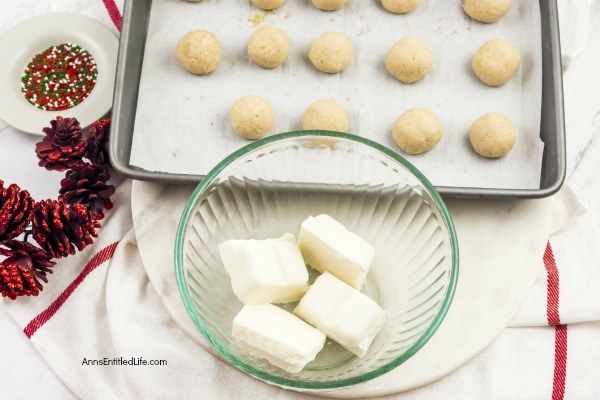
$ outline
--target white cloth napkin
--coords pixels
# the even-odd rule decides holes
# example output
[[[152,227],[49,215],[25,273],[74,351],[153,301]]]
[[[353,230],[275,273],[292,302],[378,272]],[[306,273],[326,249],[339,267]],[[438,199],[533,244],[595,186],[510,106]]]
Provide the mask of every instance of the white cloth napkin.
[[[582,52],[585,47],[590,20],[590,16],[592,7],[598,7],[598,3],[594,4],[593,0],[560,0],[558,3],[560,17],[561,39],[561,44],[563,63],[563,68],[568,69],[573,59]]]
[[[7,309],[60,378],[81,399],[194,399],[242,398],[247,399],[300,399],[306,396],[267,385],[242,374],[205,352],[173,323],[145,274],[133,233],[129,200],[131,183],[127,181],[116,190],[114,210],[109,213],[96,243],[75,256],[59,261],[48,285],[39,297],[4,302]],[[598,296],[600,281],[595,244],[600,236],[591,226],[588,215],[578,218],[582,208],[567,188],[553,202],[553,211],[574,221],[567,229],[553,235],[550,240],[560,278],[559,310],[560,322],[577,323],[566,327],[548,327],[550,316],[546,276],[553,276],[552,272],[542,273],[527,302],[513,323],[490,348],[453,374],[431,385],[395,396],[399,399],[459,398],[463,399],[550,398],[558,391],[566,390],[566,398],[579,399],[598,398],[600,394],[593,368],[597,366],[600,353],[600,322],[582,323],[589,321],[600,321]],[[146,360],[167,360],[168,366],[102,366],[82,365],[83,359],[100,359],[104,357],[142,357]],[[545,264],[540,253],[539,272],[548,268],[549,260]],[[528,221],[523,221],[523,228],[527,229]]]

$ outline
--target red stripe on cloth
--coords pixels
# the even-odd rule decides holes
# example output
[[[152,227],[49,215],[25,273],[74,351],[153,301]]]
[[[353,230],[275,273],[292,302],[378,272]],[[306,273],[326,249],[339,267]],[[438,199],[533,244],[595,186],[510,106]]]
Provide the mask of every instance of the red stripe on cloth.
[[[123,18],[119,10],[119,9],[114,0],[102,0],[113,23],[117,29],[117,30],[121,31],[122,27],[122,20]]]
[[[75,290],[93,270],[105,262],[112,258],[118,242],[115,242],[96,253],[76,278],[58,297],[58,298],[43,311],[30,321],[23,331],[28,338],[29,338],[53,316],[67,300]]]
[[[554,370],[552,400],[563,400],[565,395],[565,389],[567,362],[567,325],[559,325],[555,327],[555,351]]]
[[[559,308],[559,296],[560,292],[559,287],[559,274],[552,248],[549,242],[548,242],[543,259],[547,274],[547,314],[548,324],[553,326],[560,325]]]
[[[559,306],[559,273],[551,245],[548,241],[543,259],[547,274],[547,316],[548,324],[555,327],[555,353],[553,383],[552,400],[564,400],[565,389],[567,362],[567,351],[568,347],[567,326],[560,323]]]

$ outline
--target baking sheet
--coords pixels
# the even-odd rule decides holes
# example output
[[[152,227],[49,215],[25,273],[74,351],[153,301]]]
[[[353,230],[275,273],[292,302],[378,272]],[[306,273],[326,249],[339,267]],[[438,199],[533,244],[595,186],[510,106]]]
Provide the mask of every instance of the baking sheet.
[[[205,0],[200,3],[190,3],[180,0],[154,0],[144,58],[130,163],[147,170],[176,173],[205,174],[220,160],[248,142],[233,134],[228,117],[229,106],[239,97],[253,93],[266,97],[276,110],[275,132],[301,129],[300,119],[307,105],[321,98],[332,97],[349,111],[351,131],[397,149],[391,137],[391,128],[396,118],[409,107],[428,107],[438,114],[444,127],[444,138],[436,148],[425,155],[405,156],[428,176],[435,185],[445,186],[528,189],[539,187],[543,143],[539,139],[542,76],[541,63],[541,25],[539,3],[522,0],[514,1],[511,11],[498,24],[486,25],[470,21],[459,7],[442,0],[423,0],[416,11],[407,15],[394,15],[386,12],[377,1],[352,1],[340,11],[327,13],[317,10],[306,0],[290,0],[276,12],[265,13],[243,0],[224,2]],[[504,38],[516,44],[523,54],[523,65],[518,76],[502,88],[490,88],[480,83],[470,70],[470,59],[479,45],[492,38]],[[512,153],[500,160],[485,160],[475,154],[468,143],[467,132],[472,122],[481,115],[491,111],[502,112],[510,117],[518,128],[518,141]],[[414,85],[404,85],[388,75],[383,64],[383,58],[394,42],[407,35],[417,36],[428,44],[435,57],[434,69],[426,79]],[[205,29],[214,32],[222,43],[223,59],[220,68],[212,74],[202,77],[189,74],[179,66],[174,55],[175,44],[184,33],[192,29]],[[354,62],[340,75],[326,75],[315,70],[305,56],[311,41],[322,33],[331,30],[341,31],[351,37],[355,46]],[[249,62],[245,50],[247,41],[253,30],[263,24],[274,24],[285,30],[292,40],[292,52],[286,65],[274,70],[265,70]]]

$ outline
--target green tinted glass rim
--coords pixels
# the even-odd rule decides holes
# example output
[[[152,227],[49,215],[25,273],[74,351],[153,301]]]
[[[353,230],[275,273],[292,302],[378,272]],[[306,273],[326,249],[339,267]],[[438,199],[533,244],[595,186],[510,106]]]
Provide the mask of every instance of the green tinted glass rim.
[[[427,343],[437,330],[447,313],[455,293],[459,267],[459,251],[455,228],[447,207],[432,183],[415,167],[411,163],[394,151],[382,145],[363,137],[345,133],[329,131],[306,130],[308,131],[295,131],[273,135],[253,142],[231,154],[213,168],[197,186],[184,208],[177,230],[174,253],[177,284],[185,307],[191,319],[206,340],[227,363],[257,378],[278,385],[292,388],[317,390],[341,388],[365,382],[378,377],[394,369],[408,360]],[[191,298],[185,276],[183,251],[185,234],[192,212],[198,200],[213,182],[216,176],[236,160],[263,146],[293,138],[300,138],[309,136],[320,138],[343,139],[364,144],[388,156],[403,166],[418,179],[436,204],[450,235],[451,261],[450,277],[445,297],[431,324],[416,342],[403,354],[382,367],[356,377],[328,382],[318,382],[290,379],[273,375],[244,362],[229,352],[226,345],[219,342],[207,331],[204,321],[198,314]]]

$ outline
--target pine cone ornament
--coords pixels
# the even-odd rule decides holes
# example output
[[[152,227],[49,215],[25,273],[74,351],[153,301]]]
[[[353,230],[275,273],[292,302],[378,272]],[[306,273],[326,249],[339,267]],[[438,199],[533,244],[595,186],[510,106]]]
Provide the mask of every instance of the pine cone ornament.
[[[56,264],[51,261],[51,256],[41,249],[33,245],[26,242],[13,240],[3,244],[4,248],[0,246],[0,255],[8,257],[0,263],[0,292],[3,297],[8,297],[14,300],[16,297],[25,295],[30,296],[37,296],[42,289],[42,285],[39,281],[47,282],[46,273],[52,273],[51,268]]]
[[[61,186],[59,200],[63,200],[68,204],[81,204],[87,207],[90,211],[94,219],[100,219],[104,218],[103,208],[109,210],[114,206],[109,197],[115,192],[115,186],[106,184],[110,177],[107,167],[99,165],[86,164],[75,167],[67,172],[65,177],[61,182]]]
[[[81,127],[77,119],[57,117],[57,119],[51,121],[51,127],[46,127],[42,130],[46,135],[42,141],[36,144],[36,152],[40,160],[38,165],[49,170],[63,171],[74,167],[83,164],[82,158],[85,154],[87,150],[87,142],[82,139]]]
[[[4,189],[4,182],[0,179],[0,243],[14,238],[20,235],[26,228],[31,220],[34,201],[30,196],[29,191],[21,190],[18,185],[12,184]]]
[[[110,119],[103,119],[93,123],[89,129],[87,142],[88,152],[88,157],[93,164],[104,165],[109,163],[109,143]]]
[[[76,248],[80,251],[93,242],[93,238],[97,237],[96,228],[100,228],[100,223],[94,219],[90,211],[82,204],[67,204],[63,201],[46,200],[35,204],[33,215],[33,237],[40,246],[54,258],[58,258],[70,255],[75,254]]]

